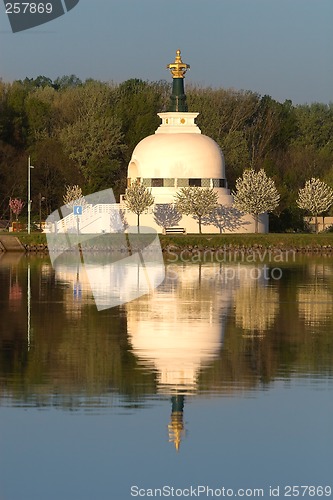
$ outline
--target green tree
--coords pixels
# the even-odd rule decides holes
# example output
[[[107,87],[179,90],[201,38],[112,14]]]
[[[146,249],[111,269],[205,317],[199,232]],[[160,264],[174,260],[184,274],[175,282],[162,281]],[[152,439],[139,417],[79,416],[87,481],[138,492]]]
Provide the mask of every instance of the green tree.
[[[146,209],[154,203],[154,198],[151,193],[151,191],[142,184],[137,182],[135,182],[126,189],[125,200],[125,204],[128,209],[137,215],[137,222],[138,232],[140,232],[140,216],[144,211]]]
[[[35,214],[38,207],[39,193],[45,198],[42,207],[43,211],[50,213],[62,205],[64,186],[78,184],[84,186],[84,178],[73,161],[68,158],[64,151],[61,142],[54,137],[37,140],[34,146],[33,163],[35,167],[31,172],[32,178],[32,198],[33,202],[32,209]]]
[[[9,126],[8,143],[17,148],[21,148],[26,145],[26,141],[28,126],[25,108],[25,101],[28,95],[29,89],[23,84],[15,81],[9,88],[7,96],[7,109]]]
[[[89,190],[101,189],[109,186],[114,173],[118,171],[120,159],[124,149],[123,135],[121,129],[121,121],[113,112],[111,105],[111,90],[105,85],[97,83],[90,83],[67,91],[66,96],[70,98],[67,104],[72,111],[66,118],[67,124],[59,130],[59,137],[69,158],[77,164],[87,183]]]
[[[54,88],[58,90],[62,90],[66,88],[76,87],[82,85],[82,81],[76,75],[72,74],[73,75],[65,75],[61,77],[57,77],[53,84]]]
[[[268,177],[263,169],[256,171],[253,169],[246,169],[243,173],[243,177],[236,179],[236,191],[231,192],[234,198],[234,206],[241,211],[252,215],[255,221],[255,232],[258,233],[258,221],[259,215],[265,212],[274,210],[279,204],[280,196],[275,186],[274,180]]]
[[[313,103],[310,105],[300,105],[295,108],[295,114],[297,119],[298,133],[294,141],[293,142],[306,149],[312,147],[317,151],[328,150],[331,154],[333,151],[333,145],[332,141],[333,129],[333,103],[327,104]]]
[[[252,169],[261,166],[264,160],[278,150],[284,150],[295,135],[297,130],[296,119],[290,100],[282,104],[276,101],[269,96],[265,95],[261,99],[257,108],[247,125],[246,131],[251,158],[250,162]]]
[[[122,131],[126,143],[128,147],[127,152],[124,158],[126,164],[126,168],[133,150],[138,143],[144,138],[154,133],[160,123],[160,120],[156,113],[162,112],[165,105],[166,95],[166,88],[170,88],[163,82],[146,82],[139,79],[130,79],[120,84],[116,90],[116,94],[115,113],[121,117],[122,127]]]
[[[34,94],[30,94],[27,98],[25,104],[29,130],[29,135],[33,141],[39,139],[43,139],[50,136],[51,134],[52,112],[52,108],[51,104],[43,102],[34,96]]]
[[[216,191],[212,188],[202,188],[193,186],[191,187],[182,187],[179,192],[176,193],[175,202],[175,206],[178,211],[183,214],[192,216],[198,219],[199,231],[200,235],[202,232],[202,218],[208,215],[217,207],[218,195]]]
[[[73,208],[74,204],[81,205],[81,206],[86,205],[86,201],[83,195],[81,187],[78,185],[68,185],[64,187],[66,188],[65,193],[63,197],[63,203],[69,208]]]
[[[14,215],[15,213],[16,221],[18,221],[18,217],[23,209],[24,203],[23,201],[17,198],[11,198],[9,202],[9,206],[10,210]]]
[[[333,189],[324,182],[317,178],[312,178],[306,182],[304,188],[300,189],[298,194],[297,205],[302,209],[309,211],[315,218],[315,230],[318,234],[318,215],[323,213],[331,207],[333,203]]]

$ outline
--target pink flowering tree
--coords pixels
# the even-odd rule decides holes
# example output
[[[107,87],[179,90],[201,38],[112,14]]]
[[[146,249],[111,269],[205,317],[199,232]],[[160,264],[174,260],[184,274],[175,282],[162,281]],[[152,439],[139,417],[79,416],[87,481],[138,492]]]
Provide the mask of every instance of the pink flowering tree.
[[[10,199],[9,204],[10,209],[13,214],[15,214],[16,220],[17,221],[18,221],[18,217],[23,209],[24,203],[22,200],[18,199],[14,198],[16,199]]]

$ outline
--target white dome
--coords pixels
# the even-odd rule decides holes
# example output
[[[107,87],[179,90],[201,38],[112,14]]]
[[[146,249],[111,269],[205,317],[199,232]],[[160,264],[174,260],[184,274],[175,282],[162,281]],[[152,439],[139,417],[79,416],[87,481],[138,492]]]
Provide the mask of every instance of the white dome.
[[[128,169],[128,177],[132,179],[137,178],[192,178],[225,179],[225,169],[223,153],[218,145],[215,141],[208,137],[199,133],[157,133],[143,139],[135,148]]]

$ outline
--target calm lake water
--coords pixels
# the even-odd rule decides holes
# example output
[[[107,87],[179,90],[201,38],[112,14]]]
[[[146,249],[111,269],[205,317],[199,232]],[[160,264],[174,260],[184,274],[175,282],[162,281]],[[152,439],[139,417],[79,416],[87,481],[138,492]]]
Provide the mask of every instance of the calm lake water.
[[[333,257],[286,257],[261,263],[259,259],[228,259],[219,263],[176,263],[173,257],[166,266],[166,279],[155,292],[118,307],[97,311],[84,267],[66,261],[54,271],[47,257],[6,255],[0,255],[0,500],[99,500],[164,497],[258,496],[290,496],[333,497]]]

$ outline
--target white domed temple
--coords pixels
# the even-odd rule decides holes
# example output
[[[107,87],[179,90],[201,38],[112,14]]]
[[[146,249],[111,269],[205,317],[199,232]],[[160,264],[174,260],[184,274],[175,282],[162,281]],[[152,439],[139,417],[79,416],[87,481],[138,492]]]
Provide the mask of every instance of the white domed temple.
[[[179,188],[193,186],[205,188],[214,188],[218,196],[218,203],[222,205],[220,214],[215,221],[213,216],[205,219],[203,223],[203,232],[209,233],[220,232],[254,232],[254,222],[251,216],[243,216],[233,206],[233,199],[227,185],[224,156],[218,144],[212,139],[202,134],[195,121],[199,113],[188,111],[184,86],[184,76],[190,66],[182,62],[180,50],[177,50],[175,61],[167,66],[173,76],[173,87],[170,102],[170,111],[158,114],[162,121],[155,134],[144,138],[134,149],[128,168],[128,186],[135,182],[140,182],[150,190],[154,199],[154,204],[145,211],[140,217],[140,225],[152,227],[161,233],[167,219],[168,225],[177,227],[189,233],[198,233],[198,222],[190,216],[179,216],[174,209],[175,196]],[[136,215],[127,210],[124,201],[124,196],[120,197],[121,208],[126,212],[126,219],[130,225],[136,226]],[[268,218],[265,213],[259,219],[258,232],[264,232],[268,231]]]
[[[177,50],[175,61],[167,66],[173,76],[173,85],[169,111],[158,114],[162,122],[153,135],[144,138],[134,149],[128,168],[127,184],[140,183],[149,189],[154,199],[154,204],[148,208],[140,216],[140,226],[152,228],[158,232],[170,232],[199,233],[198,221],[191,216],[179,214],[174,205],[177,192],[183,187],[212,188],[217,194],[218,207],[208,216],[201,219],[202,233],[255,233],[255,221],[251,215],[244,215],[233,206],[233,198],[228,188],[223,154],[218,144],[212,139],[202,134],[195,121],[199,113],[188,111],[184,86],[184,77],[190,66],[182,62],[180,50]],[[46,232],[88,234],[123,232],[126,225],[137,227],[137,215],[128,209],[125,202],[126,193],[120,196],[120,204],[116,203],[111,189],[85,196],[85,206],[80,206],[82,201],[77,199],[72,213],[70,206],[62,207],[62,218],[59,217],[59,210],[52,213],[47,220]],[[259,215],[258,232],[268,232],[268,214]]]

